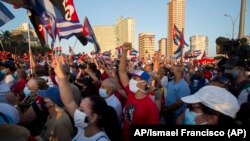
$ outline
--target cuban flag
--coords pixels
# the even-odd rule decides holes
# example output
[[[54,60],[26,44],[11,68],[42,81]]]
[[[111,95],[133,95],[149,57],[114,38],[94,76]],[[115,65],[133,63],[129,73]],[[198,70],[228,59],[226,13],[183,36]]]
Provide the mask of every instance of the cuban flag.
[[[179,45],[177,49],[174,53],[174,58],[177,59],[181,57],[182,56],[183,48],[180,46]]]
[[[95,54],[98,54],[100,51],[101,50],[98,42],[97,41],[95,34],[93,30],[87,17],[85,17],[83,28],[83,34],[87,39],[88,41],[94,44],[95,50]]]
[[[197,51],[193,51],[193,57],[195,57],[195,58],[201,55],[202,53],[202,51],[200,50],[195,50]]]
[[[183,45],[190,46],[185,42],[183,34],[176,26],[175,24],[174,26],[173,35],[173,39],[176,46],[180,46],[180,44],[183,48],[185,46]]]
[[[100,56],[97,57],[101,60],[102,60],[107,64],[111,64],[111,50],[103,52]]]
[[[129,55],[132,56],[137,56],[138,51],[134,49],[131,49]]]
[[[15,18],[13,14],[7,9],[7,6],[6,8],[2,2],[0,2],[0,27],[7,23],[8,22]]]

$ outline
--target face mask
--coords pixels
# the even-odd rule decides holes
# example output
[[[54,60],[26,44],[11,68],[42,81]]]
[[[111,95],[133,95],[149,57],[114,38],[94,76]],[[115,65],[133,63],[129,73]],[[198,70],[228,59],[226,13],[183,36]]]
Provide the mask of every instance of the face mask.
[[[80,111],[81,110],[76,109],[74,115],[74,122],[76,127],[78,128],[82,128],[82,129],[87,127],[88,126],[88,122],[87,117],[85,113]]]
[[[1,73],[5,75],[7,73],[5,69],[0,71],[2,72]]]
[[[235,71],[237,70],[233,71],[230,73],[234,79],[239,77],[239,73],[240,75],[239,71]]]
[[[104,89],[100,88],[99,91],[99,95],[103,98],[107,98],[108,96],[107,91]]]
[[[146,93],[147,92],[137,87],[137,84],[141,82],[145,82],[143,80],[139,81],[137,81],[133,79],[132,78],[129,82],[129,87],[131,92],[135,93],[139,90]]]
[[[185,112],[185,117],[183,123],[185,125],[196,125],[197,124],[195,120],[195,118],[199,115],[201,115],[201,113],[196,113],[192,111],[191,112],[189,108],[187,108]]]
[[[135,93],[140,89],[137,87],[137,83],[138,83],[136,80],[132,79],[129,81],[129,87],[131,92]]]
[[[17,72],[15,72],[13,76],[15,80],[16,78],[17,80]]]
[[[27,86],[26,85],[23,91],[26,97],[31,95],[31,91],[29,90]]]

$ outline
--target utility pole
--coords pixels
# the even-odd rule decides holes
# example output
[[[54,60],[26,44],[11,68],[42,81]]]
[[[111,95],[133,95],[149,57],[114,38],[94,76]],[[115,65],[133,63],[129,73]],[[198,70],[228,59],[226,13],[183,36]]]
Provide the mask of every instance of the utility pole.
[[[240,39],[243,38],[244,34],[245,21],[245,17],[246,5],[246,0],[241,0],[241,8],[240,17],[239,32],[238,38]]]

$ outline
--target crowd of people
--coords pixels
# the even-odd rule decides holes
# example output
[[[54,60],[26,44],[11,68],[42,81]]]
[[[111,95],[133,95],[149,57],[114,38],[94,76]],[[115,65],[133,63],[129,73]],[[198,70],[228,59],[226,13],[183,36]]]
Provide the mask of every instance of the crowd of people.
[[[96,57],[79,59],[62,56],[53,56],[49,59],[41,60],[30,53],[31,63],[10,58],[3,60],[0,64],[0,140],[17,141],[120,141],[126,141],[130,140],[130,127],[133,125],[162,125],[166,126],[175,125],[245,125],[250,124],[250,81],[247,74],[249,67],[245,61],[238,57],[225,58],[210,64],[199,64],[195,61],[185,62],[177,62],[172,59],[160,59],[160,55],[156,53],[151,61],[133,60],[128,60],[127,53],[131,48],[131,43],[124,43],[122,46],[122,54],[120,58],[116,59],[109,63],[102,59]]]

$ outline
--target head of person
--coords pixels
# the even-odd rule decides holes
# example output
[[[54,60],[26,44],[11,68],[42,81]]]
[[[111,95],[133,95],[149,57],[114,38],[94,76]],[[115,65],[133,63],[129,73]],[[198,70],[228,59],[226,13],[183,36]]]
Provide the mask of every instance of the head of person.
[[[183,77],[183,67],[180,65],[174,65],[173,68],[173,72],[175,77]]]
[[[234,123],[234,119],[236,115],[240,108],[237,100],[235,96],[234,96],[228,91],[226,89],[215,86],[208,85],[203,87],[199,91],[192,95],[181,98],[182,101],[188,104],[188,108],[186,109],[182,123],[188,125],[200,125],[204,124],[211,125],[233,125]]]
[[[96,127],[101,130],[104,129],[108,136],[111,140],[116,140],[114,139],[118,134],[119,133],[115,133],[120,130],[119,122],[117,117],[116,114],[115,110],[111,107],[107,105],[106,101],[102,98],[101,97],[92,95],[92,96],[87,97],[82,100],[80,106],[79,110],[76,110],[74,114],[74,118],[75,126],[79,128],[96,128]]]
[[[13,74],[16,70],[15,64],[11,61],[7,61],[3,63],[3,70],[2,68],[1,72],[6,75],[11,74]]]
[[[244,59],[238,58],[240,57],[232,57],[228,59],[228,60],[223,66],[227,72],[229,72],[230,75],[231,73],[232,78],[237,80],[240,77],[245,77],[245,73],[248,68],[248,66]]]
[[[12,141],[32,141],[36,140],[33,136],[32,138],[30,131],[26,128],[22,126],[18,125],[0,125],[0,132],[1,140]]]
[[[99,89],[99,95],[104,98],[107,98],[111,96],[116,90],[116,85],[115,81],[109,78],[105,79],[103,82],[102,80],[101,87]]]
[[[149,73],[153,71],[153,65],[151,64],[146,64],[144,68],[146,72],[148,72]]]
[[[24,69],[18,69],[16,72],[16,76],[18,80],[22,80],[20,79],[26,80],[27,79],[27,75]]]
[[[59,89],[58,87],[51,87],[46,90],[39,90],[38,93],[39,96],[43,97],[47,108],[49,109],[51,108],[64,107],[64,105],[61,99]]]
[[[224,74],[220,76],[217,76],[211,80],[212,81],[208,84],[216,86],[223,88],[229,89],[229,87],[231,83],[230,78],[225,74]]]
[[[37,91],[39,90],[38,84],[36,79],[33,78],[31,79],[27,82],[26,88],[25,86],[24,90],[24,94],[27,96],[31,95],[32,96],[37,95]]]
[[[131,74],[132,76],[129,82],[129,87],[131,92],[136,93],[139,91],[145,92],[150,82],[150,75],[145,71],[137,70],[139,71],[136,71]]]
[[[45,90],[50,87],[48,86],[46,81],[44,79],[40,78],[33,78],[28,81],[26,86],[23,91],[24,91],[25,96],[31,96],[29,95],[34,96],[36,96],[39,89],[40,90]]]
[[[168,75],[168,71],[167,67],[163,66],[164,67],[160,67],[158,73],[159,76],[163,77]]]

